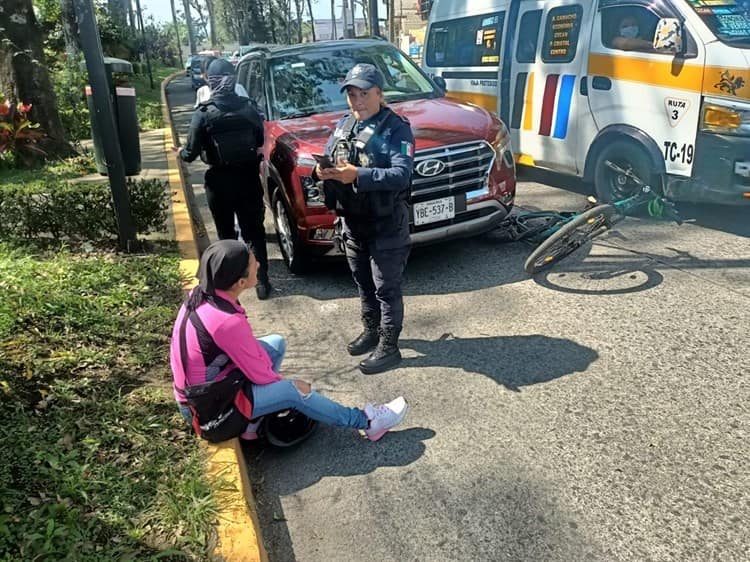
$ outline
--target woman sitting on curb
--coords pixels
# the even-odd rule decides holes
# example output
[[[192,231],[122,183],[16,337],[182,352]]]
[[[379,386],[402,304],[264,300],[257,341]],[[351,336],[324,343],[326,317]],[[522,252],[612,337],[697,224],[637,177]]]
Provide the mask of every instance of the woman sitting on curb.
[[[238,300],[240,293],[257,285],[258,263],[242,241],[221,240],[210,245],[202,255],[198,276],[199,282],[182,305],[173,330],[170,355],[175,396],[183,416],[201,436],[211,441],[221,441],[253,430],[248,420],[292,408],[321,423],[364,430],[368,439],[374,442],[402,421],[409,408],[402,396],[387,404],[376,406],[368,403],[364,409],[345,407],[317,393],[310,384],[300,380],[283,379],[278,373],[286,348],[286,340],[277,334],[256,339]]]

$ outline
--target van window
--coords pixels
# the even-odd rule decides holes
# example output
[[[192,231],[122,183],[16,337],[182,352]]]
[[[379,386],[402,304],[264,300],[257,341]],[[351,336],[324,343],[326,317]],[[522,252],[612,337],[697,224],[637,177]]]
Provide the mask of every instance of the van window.
[[[548,12],[542,49],[542,60],[546,63],[565,63],[570,62],[575,58],[580,30],[583,8],[579,5],[570,5],[553,8]]]
[[[541,24],[542,10],[533,10],[523,14],[520,22],[518,36],[518,43],[516,53],[516,60],[520,63],[534,63],[536,60],[536,54]]]
[[[689,3],[693,9],[721,41],[740,48],[750,48],[750,0],[726,0],[703,5],[708,3],[704,2],[700,5]]]
[[[428,66],[437,67],[484,66],[498,66],[502,34],[505,12],[467,17],[454,20],[434,23],[431,27],[428,39],[426,57]]]
[[[648,52],[653,53],[657,52],[653,47],[653,39],[659,17],[649,9],[641,6],[624,6],[601,9],[601,35],[603,44],[608,48],[629,51]]]

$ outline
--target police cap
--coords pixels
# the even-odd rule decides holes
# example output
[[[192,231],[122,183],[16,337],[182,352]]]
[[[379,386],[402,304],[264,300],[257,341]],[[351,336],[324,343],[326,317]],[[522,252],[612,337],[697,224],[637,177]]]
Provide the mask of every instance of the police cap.
[[[359,63],[354,66],[347,74],[344,82],[341,88],[342,93],[348,86],[354,86],[361,89],[366,90],[376,86],[382,89],[384,85],[384,78],[382,74],[374,65],[365,63]]]

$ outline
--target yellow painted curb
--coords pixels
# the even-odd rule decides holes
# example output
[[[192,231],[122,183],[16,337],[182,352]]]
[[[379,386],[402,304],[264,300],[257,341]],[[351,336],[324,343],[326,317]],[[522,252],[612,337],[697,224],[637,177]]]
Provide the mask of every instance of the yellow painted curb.
[[[217,543],[214,553],[217,559],[232,562],[267,562],[268,558],[262,539],[252,489],[239,439],[234,439],[217,444],[210,444],[204,441],[199,442],[208,450],[207,475],[217,500]],[[168,165],[169,181],[172,194],[172,206],[175,235],[181,257],[180,270],[183,276],[183,288],[187,290],[192,287],[199,260],[200,243],[196,240],[193,221],[189,212],[184,177],[180,164],[172,147],[179,145],[166,101],[166,85],[183,72],[177,72],[166,78],[161,85],[163,116],[165,124],[165,151]]]

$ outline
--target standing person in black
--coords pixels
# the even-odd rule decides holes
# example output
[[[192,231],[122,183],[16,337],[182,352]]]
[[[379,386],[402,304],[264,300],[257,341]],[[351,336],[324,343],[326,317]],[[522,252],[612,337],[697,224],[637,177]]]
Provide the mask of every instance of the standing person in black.
[[[351,112],[340,120],[326,147],[326,152],[334,166],[327,168],[317,164],[314,174],[324,181],[326,205],[337,212],[346,255],[361,301],[361,317],[364,328],[361,334],[348,345],[350,355],[371,354],[360,363],[360,370],[366,374],[382,372],[401,362],[398,340],[403,321],[402,279],[410,249],[408,200],[413,167],[414,139],[409,122],[386,106],[383,95],[384,77],[376,67],[370,64],[357,64],[347,74],[343,86]]]
[[[210,166],[205,175],[205,186],[208,203],[220,239],[236,239],[235,218],[236,213],[242,239],[251,246],[254,255],[259,264],[258,283],[256,293],[259,299],[267,299],[272,289],[268,275],[268,261],[264,225],[264,206],[262,185],[260,181],[258,148],[263,145],[264,133],[262,119],[252,103],[248,99],[237,95],[235,89],[236,81],[233,64],[218,58],[208,65],[207,78],[211,93],[210,98],[199,104],[193,115],[186,144],[179,154],[182,160],[192,162],[198,155]]]

